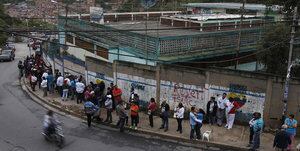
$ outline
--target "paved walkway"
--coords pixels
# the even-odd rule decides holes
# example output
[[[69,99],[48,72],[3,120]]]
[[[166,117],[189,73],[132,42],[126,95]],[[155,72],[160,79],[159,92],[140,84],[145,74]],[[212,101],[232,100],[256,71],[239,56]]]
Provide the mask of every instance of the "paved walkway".
[[[234,125],[233,129],[229,130],[223,127],[213,126],[205,123],[200,131],[204,132],[208,130],[212,131],[211,138],[210,142],[221,144],[244,148],[247,146],[249,137],[249,130],[247,126]],[[161,124],[161,120],[158,116],[154,117],[154,126],[152,129],[149,125],[147,113],[140,112],[139,114],[140,118],[140,122],[138,126],[138,130],[146,131],[152,133],[158,133],[162,135],[170,136],[178,138],[188,139],[190,130],[189,121],[184,119],[183,124],[183,133],[181,134],[177,132],[176,133],[177,125],[176,119],[170,118],[169,121],[169,131],[165,132],[159,128]],[[46,97],[42,97],[43,92],[38,88],[34,93],[48,103],[52,104],[59,107],[65,111],[78,114],[78,116],[84,116],[83,109],[83,104],[76,104],[76,100],[61,101],[61,98],[56,94],[50,94]],[[272,134],[267,133],[263,133],[261,137],[261,145],[260,150],[268,151],[273,150],[272,146],[274,137]],[[115,112],[113,112],[113,125],[117,125],[116,124],[118,118]],[[103,108],[101,112],[101,117],[105,119],[106,117],[106,112]],[[128,123],[131,123],[130,118]]]

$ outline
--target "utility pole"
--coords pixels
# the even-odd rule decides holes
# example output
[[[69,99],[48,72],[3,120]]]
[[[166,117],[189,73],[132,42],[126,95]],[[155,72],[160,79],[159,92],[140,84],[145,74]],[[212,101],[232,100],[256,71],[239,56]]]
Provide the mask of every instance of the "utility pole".
[[[239,56],[240,49],[241,47],[241,43],[242,29],[243,21],[245,10],[245,6],[246,0],[243,0],[243,2],[242,6],[240,10],[241,11],[241,15],[239,27],[239,32],[237,45],[236,58],[240,57]],[[237,58],[235,65],[235,70],[236,70],[239,63],[239,61]]]
[[[66,4],[65,9],[66,10],[65,14],[66,12],[65,17],[65,22],[64,29],[66,32],[67,27],[67,23],[68,13],[68,4]],[[64,62],[64,54],[66,50],[63,49],[62,56],[62,75],[64,76],[65,71]],[[65,39],[64,42],[64,47],[62,48],[67,48],[65,47],[66,45],[66,33],[65,31],[64,34],[65,37],[63,38]]]
[[[147,12],[146,16],[146,20],[145,24],[146,28],[145,33],[145,44],[146,58],[146,65],[148,65],[148,56],[149,58],[148,49],[148,30],[147,32],[148,28],[148,7],[147,5],[146,12]]]
[[[282,121],[283,123],[286,117],[287,107],[288,97],[289,89],[290,73],[293,66],[296,65],[294,62],[292,64],[292,56],[294,44],[295,34],[296,31],[295,26],[297,26],[297,7],[294,8],[293,22],[291,32],[291,36],[290,45],[288,63],[287,75],[285,83],[284,91],[284,95],[283,102],[284,103],[282,117]]]

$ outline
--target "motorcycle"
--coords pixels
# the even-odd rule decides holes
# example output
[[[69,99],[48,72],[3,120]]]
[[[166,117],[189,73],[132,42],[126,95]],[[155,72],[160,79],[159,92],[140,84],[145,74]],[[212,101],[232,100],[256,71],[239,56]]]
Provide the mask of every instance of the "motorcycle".
[[[45,127],[42,134],[43,135],[46,141],[55,142],[58,147],[61,148],[63,147],[65,141],[63,132],[62,125],[61,123],[57,123],[56,125],[55,123],[55,132],[51,134],[47,134]]]

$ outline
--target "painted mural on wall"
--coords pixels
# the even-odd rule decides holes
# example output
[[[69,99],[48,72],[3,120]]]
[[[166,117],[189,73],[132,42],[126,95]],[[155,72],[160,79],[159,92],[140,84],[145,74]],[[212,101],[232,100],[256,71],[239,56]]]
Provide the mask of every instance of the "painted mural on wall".
[[[259,93],[248,91],[246,86],[243,86],[235,84],[232,84],[228,87],[223,87],[212,85],[209,86],[209,92],[208,96],[210,97],[212,96],[216,96],[214,97],[220,96],[224,93],[227,93],[227,97],[229,98],[231,97],[241,105],[241,107],[236,114],[236,118],[237,120],[242,122],[246,122],[250,120],[252,116],[252,113],[257,112],[261,112],[259,113],[263,114],[265,98],[265,93]]]
[[[95,83],[96,83],[97,78],[98,79],[103,80],[106,86],[106,88],[113,82],[113,78],[111,77],[106,76],[105,74],[96,72],[88,71],[87,74],[87,80],[88,82],[91,81]]]
[[[204,87],[200,86],[177,83],[169,81],[161,81],[161,90],[160,97],[161,101],[167,101],[171,108],[172,109],[174,109],[180,102],[183,103],[184,106],[188,108],[192,106],[195,106],[199,108],[203,108],[206,104],[205,93],[206,92]]]
[[[121,73],[117,73],[117,83],[118,87],[122,89],[123,92],[122,97],[125,101],[129,101],[130,95],[130,91],[132,87],[134,88],[134,92],[139,95],[141,103],[140,101],[140,104],[141,106],[146,107],[151,97],[156,98],[156,80],[151,79],[147,79],[142,77],[135,76]]]

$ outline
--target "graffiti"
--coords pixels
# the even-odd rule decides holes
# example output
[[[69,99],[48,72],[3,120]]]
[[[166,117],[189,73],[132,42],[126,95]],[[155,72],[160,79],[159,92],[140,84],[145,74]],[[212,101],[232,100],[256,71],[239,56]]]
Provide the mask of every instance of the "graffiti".
[[[148,79],[141,77],[125,74],[121,73],[117,73],[117,81],[118,87],[122,89],[123,91],[122,98],[127,101],[130,97],[130,90],[133,86],[134,88],[134,92],[139,95],[140,101],[142,107],[146,107],[150,98],[155,98],[156,96],[156,81],[152,79]]]
[[[161,81],[161,89],[162,93],[161,94],[161,98],[163,101],[167,101],[172,108],[176,108],[174,107],[178,105],[177,104],[181,102],[184,106],[188,108],[192,106],[201,107],[202,107],[205,102],[205,100],[204,89],[201,87],[193,85],[188,85],[179,83],[175,83],[168,81]]]
[[[105,74],[97,72],[96,73],[96,78],[103,79],[105,79]]]
[[[249,121],[252,117],[252,113],[257,112],[261,112],[259,113],[263,114],[264,105],[265,97],[265,93],[260,93],[252,92],[245,90],[245,87],[242,88],[242,90],[237,90],[236,88],[234,92],[232,88],[223,87],[211,85],[209,87],[209,97],[212,96],[220,96],[224,93],[227,93],[227,97],[230,98],[230,97],[234,99],[233,100],[238,102],[241,107],[236,114],[236,119],[241,122],[245,122]]]
[[[144,91],[145,90],[145,86],[138,83],[133,82],[132,84],[131,82],[131,87],[135,89],[142,90]]]

